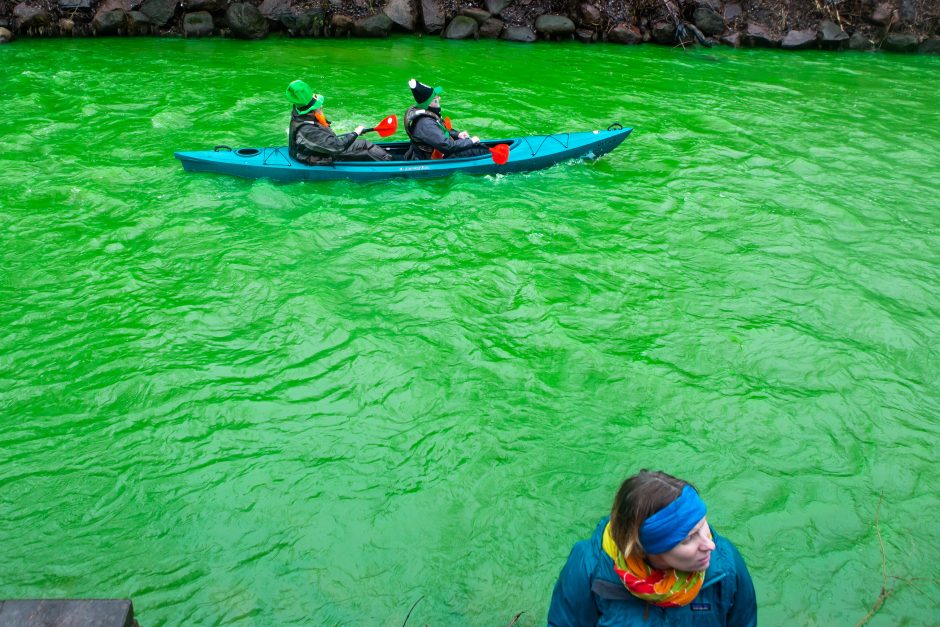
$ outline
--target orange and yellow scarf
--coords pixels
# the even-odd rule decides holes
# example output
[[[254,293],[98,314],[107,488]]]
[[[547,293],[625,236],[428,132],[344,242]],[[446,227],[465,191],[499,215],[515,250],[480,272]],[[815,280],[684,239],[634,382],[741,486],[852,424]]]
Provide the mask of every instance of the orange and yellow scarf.
[[[660,607],[671,607],[688,605],[696,597],[704,581],[705,571],[688,572],[671,569],[659,570],[652,567],[641,558],[633,554],[625,560],[615,543],[610,533],[609,521],[603,533],[603,550],[614,560],[614,569],[629,592],[639,599]]]

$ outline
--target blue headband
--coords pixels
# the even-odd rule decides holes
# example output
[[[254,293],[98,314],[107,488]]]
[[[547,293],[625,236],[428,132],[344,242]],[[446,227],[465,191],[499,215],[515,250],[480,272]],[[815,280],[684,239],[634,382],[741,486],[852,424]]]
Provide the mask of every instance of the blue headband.
[[[706,506],[692,486],[686,484],[678,498],[661,510],[646,519],[641,526],[639,534],[640,543],[647,554],[659,554],[667,552],[681,542],[695,526],[706,515]]]

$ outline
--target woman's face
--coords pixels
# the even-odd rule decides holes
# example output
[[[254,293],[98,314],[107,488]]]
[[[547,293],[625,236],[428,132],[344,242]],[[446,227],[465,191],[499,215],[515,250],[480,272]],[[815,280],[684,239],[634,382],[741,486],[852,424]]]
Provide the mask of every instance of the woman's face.
[[[709,566],[711,552],[715,549],[715,545],[711,538],[711,531],[704,516],[689,533],[684,540],[667,552],[648,556],[651,565],[659,569],[670,568],[690,572],[706,570]]]

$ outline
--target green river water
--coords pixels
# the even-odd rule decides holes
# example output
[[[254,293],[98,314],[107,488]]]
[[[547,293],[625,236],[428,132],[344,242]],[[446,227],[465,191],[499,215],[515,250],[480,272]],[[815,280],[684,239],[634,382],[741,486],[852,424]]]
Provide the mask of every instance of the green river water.
[[[143,625],[399,625],[420,597],[408,625],[505,625],[523,609],[519,625],[543,624],[553,584],[573,542],[589,536],[622,479],[643,466],[692,479],[708,502],[711,524],[740,547],[755,580],[763,625],[855,625],[873,606],[884,580],[875,516],[879,505],[889,587],[896,590],[868,625],[936,625],[940,550],[937,538],[940,414],[940,59],[912,56],[460,42],[404,38],[381,41],[26,40],[0,49],[0,597],[131,597]],[[286,83],[302,77],[327,96],[328,113],[341,132],[407,109],[410,77],[445,86],[444,110],[458,125],[486,137],[604,128],[614,120],[637,129],[621,147],[597,162],[572,162],[533,174],[377,183],[281,184],[183,172],[172,151],[286,143]]]

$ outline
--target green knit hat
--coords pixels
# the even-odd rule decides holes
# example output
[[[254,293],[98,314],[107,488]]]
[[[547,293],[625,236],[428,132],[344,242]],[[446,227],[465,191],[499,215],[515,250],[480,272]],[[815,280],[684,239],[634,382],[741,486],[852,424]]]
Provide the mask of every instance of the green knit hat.
[[[287,88],[286,94],[287,98],[297,109],[298,114],[304,115],[322,107],[325,101],[325,97],[318,94],[314,94],[312,89],[308,84],[301,80],[294,80]]]

